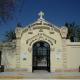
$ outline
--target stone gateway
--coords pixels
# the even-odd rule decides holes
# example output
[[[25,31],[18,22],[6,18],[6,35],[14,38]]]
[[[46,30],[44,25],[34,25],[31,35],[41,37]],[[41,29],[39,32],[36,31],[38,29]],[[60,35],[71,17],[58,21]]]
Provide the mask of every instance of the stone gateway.
[[[25,27],[21,27],[17,26],[15,30],[16,34],[16,40],[11,41],[13,42],[8,42],[0,44],[0,58],[1,56],[0,64],[3,65],[4,65],[4,71],[19,71],[34,72],[36,70],[45,70],[49,72],[54,72],[59,71],[63,72],[64,71],[79,71],[80,61],[80,42],[70,42],[70,40],[68,39],[66,39],[68,31],[68,29],[64,26],[59,27],[47,21],[43,18],[44,14],[42,11],[39,14],[39,18],[33,23]]]

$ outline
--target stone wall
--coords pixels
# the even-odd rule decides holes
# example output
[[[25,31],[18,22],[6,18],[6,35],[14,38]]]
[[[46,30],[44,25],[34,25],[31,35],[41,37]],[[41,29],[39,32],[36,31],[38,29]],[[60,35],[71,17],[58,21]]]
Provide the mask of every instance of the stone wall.
[[[80,42],[72,42],[68,41],[66,45],[67,48],[66,52],[67,50],[67,70],[72,71],[79,71],[80,61]]]
[[[5,42],[7,43],[3,43],[2,52],[1,58],[2,57],[1,61],[1,65],[4,65],[5,70],[10,69],[15,69],[16,67],[16,58],[15,60],[16,54],[16,49],[15,42]]]

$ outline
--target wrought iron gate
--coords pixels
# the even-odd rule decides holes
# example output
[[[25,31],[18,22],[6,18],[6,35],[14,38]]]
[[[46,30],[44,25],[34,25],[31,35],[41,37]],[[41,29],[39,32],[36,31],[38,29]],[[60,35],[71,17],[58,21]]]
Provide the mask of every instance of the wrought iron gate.
[[[36,42],[33,46],[33,64],[32,68],[33,72],[35,70],[46,70],[50,72],[50,45],[47,43],[43,41],[39,41],[41,42]]]

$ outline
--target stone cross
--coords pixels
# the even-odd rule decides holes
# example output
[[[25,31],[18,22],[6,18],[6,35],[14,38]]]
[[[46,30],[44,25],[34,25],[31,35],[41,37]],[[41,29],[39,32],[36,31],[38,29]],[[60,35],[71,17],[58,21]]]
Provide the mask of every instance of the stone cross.
[[[40,19],[43,19],[44,14],[41,10],[39,14],[38,14],[40,17]]]

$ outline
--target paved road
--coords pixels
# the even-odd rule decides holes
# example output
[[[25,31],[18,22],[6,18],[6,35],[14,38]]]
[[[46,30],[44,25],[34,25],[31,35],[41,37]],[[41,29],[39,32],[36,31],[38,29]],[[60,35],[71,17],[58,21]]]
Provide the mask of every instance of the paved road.
[[[25,76],[29,78],[42,78],[43,79],[52,78],[56,76],[80,76],[80,73],[78,72],[57,72],[51,73],[44,71],[34,71],[34,73],[22,72],[4,72],[0,73],[0,76]]]

